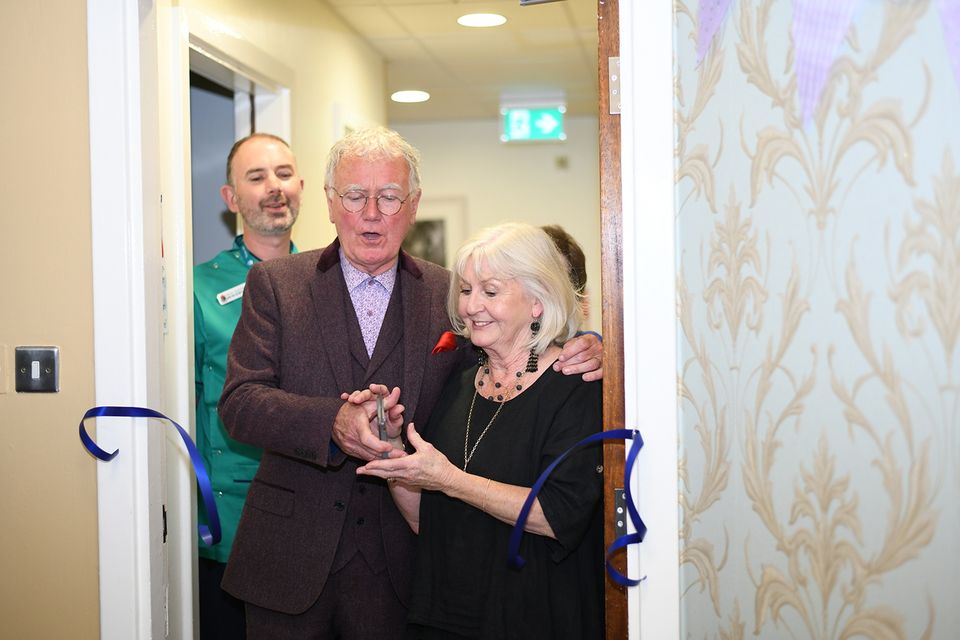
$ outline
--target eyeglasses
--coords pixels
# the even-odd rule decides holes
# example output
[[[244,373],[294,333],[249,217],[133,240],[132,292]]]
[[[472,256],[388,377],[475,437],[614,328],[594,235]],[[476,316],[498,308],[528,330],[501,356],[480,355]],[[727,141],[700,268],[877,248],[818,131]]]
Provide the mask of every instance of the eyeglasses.
[[[408,198],[402,199],[395,195],[383,194],[376,196],[369,196],[359,191],[348,191],[342,194],[332,187],[328,187],[340,197],[343,208],[348,212],[353,213],[358,213],[364,210],[370,198],[375,198],[377,210],[382,214],[386,216],[391,216],[398,213]]]

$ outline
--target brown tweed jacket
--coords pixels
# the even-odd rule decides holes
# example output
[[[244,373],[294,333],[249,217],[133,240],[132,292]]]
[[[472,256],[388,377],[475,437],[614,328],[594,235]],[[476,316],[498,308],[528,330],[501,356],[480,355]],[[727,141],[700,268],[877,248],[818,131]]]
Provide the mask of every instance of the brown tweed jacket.
[[[261,466],[252,483],[223,582],[224,590],[257,606],[292,614],[303,612],[317,599],[329,574],[353,493],[359,461],[347,458],[331,441],[331,429],[342,402],[338,394],[382,382],[377,373],[383,370],[398,372],[406,421],[424,426],[450,372],[470,356],[462,350],[432,355],[430,351],[443,331],[450,329],[446,309],[450,272],[401,252],[397,281],[375,350],[369,359],[359,337],[360,331],[339,264],[337,240],[325,249],[297,254],[255,265],[248,275],[241,317],[229,350],[226,381],[218,410],[232,438],[264,449]],[[382,483],[373,486],[379,502],[380,529],[388,576],[401,601],[407,604],[415,539]]]

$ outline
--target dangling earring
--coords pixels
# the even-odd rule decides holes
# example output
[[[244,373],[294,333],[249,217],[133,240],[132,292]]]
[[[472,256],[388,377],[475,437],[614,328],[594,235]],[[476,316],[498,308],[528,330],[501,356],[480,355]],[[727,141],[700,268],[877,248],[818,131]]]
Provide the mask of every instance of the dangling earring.
[[[535,352],[534,348],[531,348],[525,371],[531,373],[535,373],[539,367],[539,355]],[[540,331],[541,325],[539,320],[536,320],[531,323],[530,328],[534,337]]]

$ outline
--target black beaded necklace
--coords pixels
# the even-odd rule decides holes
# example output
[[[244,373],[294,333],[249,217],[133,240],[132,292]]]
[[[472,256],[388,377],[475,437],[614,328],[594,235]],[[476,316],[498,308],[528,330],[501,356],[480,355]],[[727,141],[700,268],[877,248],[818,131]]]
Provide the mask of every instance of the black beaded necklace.
[[[494,401],[494,399],[499,402],[504,402],[504,397],[503,392],[499,393],[503,387],[503,383],[494,381],[493,384],[493,392],[497,396],[491,395],[487,396],[488,400]],[[482,368],[483,374],[478,383],[478,387],[484,387],[484,378],[490,375],[490,367],[487,365]],[[516,372],[517,382],[514,389],[518,392],[522,390],[522,385],[520,382],[525,372],[522,370]]]
[[[490,375],[490,369],[484,357],[480,364],[482,375],[478,383],[472,398],[468,413],[464,443],[464,463],[463,468],[465,472],[467,466],[472,459],[478,446],[500,413],[507,401],[515,394],[509,393],[505,396],[503,392],[503,383],[493,381],[493,394],[487,396],[488,400],[498,402],[498,407],[474,444],[472,448],[468,446],[472,420],[472,415],[480,388],[484,387],[484,379]],[[516,372],[515,392],[519,393],[523,387],[521,381],[526,372],[524,369]]]

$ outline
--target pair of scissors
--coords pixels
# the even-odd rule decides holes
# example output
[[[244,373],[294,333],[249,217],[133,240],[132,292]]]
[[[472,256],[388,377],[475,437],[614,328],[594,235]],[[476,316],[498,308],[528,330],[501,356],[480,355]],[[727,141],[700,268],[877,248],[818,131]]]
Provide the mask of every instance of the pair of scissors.
[[[377,405],[377,422],[379,434],[379,439],[382,441],[387,441],[388,437],[386,427],[386,421],[384,407],[384,395],[377,395],[376,399]],[[381,458],[388,458],[390,454],[386,453],[381,454]]]

